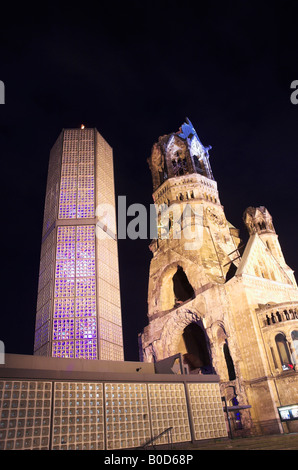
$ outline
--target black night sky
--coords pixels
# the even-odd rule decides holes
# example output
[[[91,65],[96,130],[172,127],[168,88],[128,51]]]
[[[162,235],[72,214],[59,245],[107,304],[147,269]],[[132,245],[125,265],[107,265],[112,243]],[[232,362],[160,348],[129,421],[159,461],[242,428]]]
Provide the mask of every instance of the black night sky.
[[[113,148],[114,156],[116,196],[127,195],[127,205],[137,202],[149,207],[152,202],[151,175],[146,161],[158,136],[177,131],[187,116],[191,120],[204,146],[211,145],[210,162],[228,220],[239,229],[245,240],[246,232],[241,216],[248,206],[266,206],[271,214],[287,262],[294,270],[298,271],[297,232],[298,106],[291,103],[291,82],[298,79],[298,5],[295,1],[265,2],[134,1],[116,2],[110,1],[71,3],[67,6],[42,3],[42,10],[25,3],[12,6],[10,11],[1,9],[0,40],[0,78],[5,84],[5,105],[0,106],[1,204],[1,255],[2,263],[0,335],[8,353],[33,354],[34,331],[42,225],[49,153],[62,128],[78,127],[83,123],[88,127],[95,127]],[[147,291],[150,258],[149,240],[119,240],[120,281],[125,351],[125,360],[138,360],[138,334],[147,323]]]

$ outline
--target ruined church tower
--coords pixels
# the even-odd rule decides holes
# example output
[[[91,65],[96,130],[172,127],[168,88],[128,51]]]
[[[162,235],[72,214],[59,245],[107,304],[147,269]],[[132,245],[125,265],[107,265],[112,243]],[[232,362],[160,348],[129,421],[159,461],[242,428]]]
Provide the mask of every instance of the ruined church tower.
[[[156,206],[157,236],[151,241],[150,248],[153,255],[150,266],[148,292],[148,325],[139,336],[141,361],[155,362],[181,353],[185,370],[192,374],[207,374],[214,373],[220,376],[222,394],[231,406],[251,407],[232,415],[234,433],[260,432],[284,432],[276,408],[289,402],[298,403],[296,364],[298,360],[298,290],[293,272],[285,262],[271,216],[265,207],[254,208],[250,207],[245,211],[243,218],[249,234],[249,239],[245,247],[239,237],[239,232],[226,218],[209,160],[209,148],[202,144],[190,120],[186,120],[178,132],[163,136],[154,145],[148,162],[153,182],[153,199]]]

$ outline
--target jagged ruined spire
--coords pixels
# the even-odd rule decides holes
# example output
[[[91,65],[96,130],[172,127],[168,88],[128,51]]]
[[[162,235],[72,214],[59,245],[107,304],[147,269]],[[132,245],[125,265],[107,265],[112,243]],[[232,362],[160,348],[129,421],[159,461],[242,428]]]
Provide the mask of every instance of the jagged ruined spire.
[[[190,120],[186,117],[186,122],[183,123],[177,132],[162,136],[158,140],[153,146],[151,155],[148,161],[152,174],[154,191],[167,179],[182,176],[188,174],[197,173],[209,179],[214,179],[209,161],[209,151],[212,146],[204,147],[199,138]]]

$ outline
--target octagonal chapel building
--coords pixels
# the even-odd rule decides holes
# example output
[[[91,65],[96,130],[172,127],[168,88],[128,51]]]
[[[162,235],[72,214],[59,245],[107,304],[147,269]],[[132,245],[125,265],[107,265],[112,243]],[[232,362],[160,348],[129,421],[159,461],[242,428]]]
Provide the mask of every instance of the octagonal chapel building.
[[[157,209],[157,235],[150,245],[153,257],[150,266],[148,293],[148,325],[139,336],[141,361],[154,362],[177,355],[182,358],[185,370],[192,374],[219,374],[221,393],[229,405],[244,408],[231,413],[233,432],[238,435],[298,431],[297,421],[281,422],[278,407],[298,403],[298,290],[293,271],[286,263],[270,214],[264,206],[246,208],[243,219],[249,233],[249,239],[244,246],[239,237],[239,232],[226,218],[209,162],[209,147],[203,146],[191,122],[187,119],[178,132],[163,136],[154,145],[148,161],[153,181],[153,199]]]

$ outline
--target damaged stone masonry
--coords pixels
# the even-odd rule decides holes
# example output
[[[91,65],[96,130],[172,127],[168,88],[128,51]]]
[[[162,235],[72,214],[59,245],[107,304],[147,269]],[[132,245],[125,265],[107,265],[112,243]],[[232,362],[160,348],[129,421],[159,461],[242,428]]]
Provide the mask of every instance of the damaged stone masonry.
[[[239,236],[239,231],[226,218],[209,162],[209,147],[203,147],[191,122],[187,119],[178,132],[163,136],[154,145],[148,163],[152,174],[154,203],[158,205],[166,204],[171,210],[171,204],[201,205],[201,239],[193,244],[192,249],[185,249],[186,239],[173,237],[173,227],[170,222],[167,228],[170,236],[162,237],[163,225],[158,223],[158,237],[152,240],[150,247],[153,256],[151,260],[148,291],[148,325],[139,336],[140,355],[141,361],[156,362],[179,353],[183,356],[184,367],[192,374],[219,374],[221,391],[229,406],[250,404],[251,408],[232,413],[232,428],[235,435],[261,434],[292,431],[298,431],[297,420],[286,424],[280,422],[277,407],[290,404],[298,403],[298,289],[292,269],[286,264],[270,213],[263,205],[257,208],[249,207],[244,212],[243,219],[249,233],[248,242],[244,245]],[[188,224],[199,223],[190,213]]]

